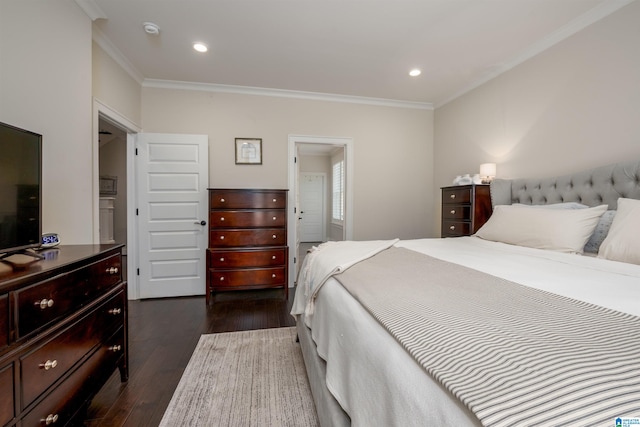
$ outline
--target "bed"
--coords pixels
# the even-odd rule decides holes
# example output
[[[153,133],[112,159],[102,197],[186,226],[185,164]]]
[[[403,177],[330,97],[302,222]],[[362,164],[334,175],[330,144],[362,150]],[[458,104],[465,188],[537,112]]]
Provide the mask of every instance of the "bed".
[[[640,248],[637,243],[640,230],[640,162],[626,162],[561,177],[541,179],[494,180],[490,186],[494,214],[476,236],[455,238],[350,242],[328,242],[308,253],[300,273],[292,313],[297,318],[297,329],[321,426],[353,426],[614,425],[640,417]]]

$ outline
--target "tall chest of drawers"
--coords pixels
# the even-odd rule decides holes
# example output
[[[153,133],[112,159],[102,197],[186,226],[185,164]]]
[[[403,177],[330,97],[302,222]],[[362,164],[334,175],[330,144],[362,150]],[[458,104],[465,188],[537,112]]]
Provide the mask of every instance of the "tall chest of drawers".
[[[206,301],[210,304],[212,294],[219,291],[258,289],[283,287],[288,299],[288,258],[287,235],[287,190],[259,189],[209,189],[209,247],[207,251],[207,284]]]
[[[5,266],[0,274],[0,426],[23,426],[66,425],[81,419],[85,407],[117,367],[123,382],[128,379],[127,326],[127,288],[123,280],[121,245],[72,245],[44,251],[45,258],[13,271]]]
[[[490,185],[481,184],[483,185],[473,185],[451,186],[442,188],[442,212],[441,233],[442,237],[454,237],[467,236],[475,233],[488,219],[492,212],[490,193]]]

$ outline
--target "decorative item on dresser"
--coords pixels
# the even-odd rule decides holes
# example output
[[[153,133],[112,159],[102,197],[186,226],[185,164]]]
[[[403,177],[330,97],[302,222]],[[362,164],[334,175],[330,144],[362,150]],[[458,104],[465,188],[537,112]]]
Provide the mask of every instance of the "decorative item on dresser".
[[[287,223],[287,190],[259,189],[209,189],[210,194],[209,201],[210,208],[209,219],[209,244],[207,260],[207,281],[206,300],[208,305],[213,292],[220,291],[284,287],[285,298],[288,298],[288,270]]]
[[[492,209],[489,185],[462,185],[460,186],[454,186],[442,187],[442,212],[441,233],[442,237],[452,237],[467,236],[473,234],[485,223],[492,213]]]
[[[122,278],[122,245],[69,245],[43,251],[44,259],[13,270],[7,266],[0,275],[0,425],[26,427],[48,425],[67,425],[83,417],[83,410],[117,367],[123,382],[128,380],[127,315],[127,287]]]

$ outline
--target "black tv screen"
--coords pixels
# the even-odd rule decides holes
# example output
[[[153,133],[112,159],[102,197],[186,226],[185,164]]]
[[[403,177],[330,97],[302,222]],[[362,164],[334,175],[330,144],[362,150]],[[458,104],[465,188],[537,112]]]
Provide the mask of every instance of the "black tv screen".
[[[41,237],[41,221],[42,137],[38,134],[6,124],[0,122],[0,255],[39,246]]]

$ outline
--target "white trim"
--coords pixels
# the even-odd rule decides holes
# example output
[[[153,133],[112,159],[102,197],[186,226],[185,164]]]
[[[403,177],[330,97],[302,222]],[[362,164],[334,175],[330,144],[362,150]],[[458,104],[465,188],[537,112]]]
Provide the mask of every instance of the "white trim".
[[[288,225],[289,267],[289,288],[294,286],[296,275],[296,267],[293,261],[294,257],[297,238],[295,224],[297,216],[294,212],[297,188],[296,187],[297,181],[295,165],[296,147],[296,143],[313,144],[326,144],[343,146],[344,148],[346,174],[345,175],[345,217],[343,231],[343,238],[346,240],[353,240],[353,221],[354,147],[354,143],[353,138],[347,137],[340,137],[296,135],[288,135]]]
[[[107,19],[107,16],[98,5],[94,0],[75,0],[76,4],[87,14],[92,21],[99,19]]]
[[[506,61],[501,64],[496,65],[490,73],[455,92],[444,100],[436,103],[435,108],[440,107],[484,84],[498,76],[546,50],[592,24],[602,19],[623,7],[631,3],[636,0],[611,0],[600,4],[582,15],[574,19],[554,32],[528,47],[517,55]]]
[[[143,85],[144,77],[126,57],[107,37],[96,25],[93,25],[92,30],[92,40],[99,46],[117,63],[122,67],[124,71],[132,77],[137,83]]]
[[[139,294],[136,267],[138,265],[137,224],[134,207],[137,200],[135,180],[135,149],[133,135],[141,131],[140,126],[131,121],[94,97],[93,102],[93,128],[92,132],[93,138],[93,198],[93,243],[98,244],[100,240],[99,231],[99,119],[105,120],[127,132],[127,183],[127,206],[132,208],[127,208],[127,264],[128,299],[139,299]]]
[[[424,102],[418,102],[356,96],[289,90],[242,86],[202,83],[152,79],[144,79],[142,86],[146,87],[166,89],[188,90],[263,96],[279,97],[332,102],[350,103],[399,108],[404,108],[428,110],[433,110],[433,104]]]

